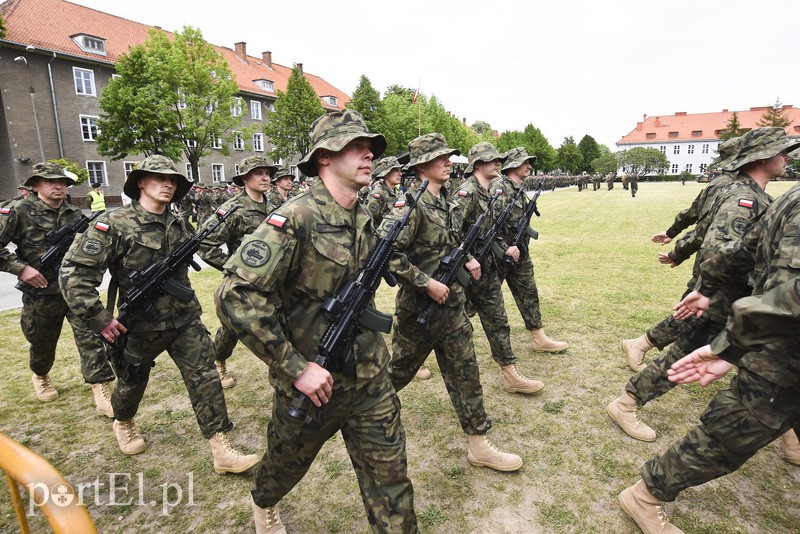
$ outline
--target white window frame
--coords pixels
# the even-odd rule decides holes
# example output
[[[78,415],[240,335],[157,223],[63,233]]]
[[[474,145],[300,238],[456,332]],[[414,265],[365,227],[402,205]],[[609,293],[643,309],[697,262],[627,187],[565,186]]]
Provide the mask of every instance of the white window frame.
[[[680,146],[679,144],[675,144],[673,148],[673,154],[675,155],[679,155],[680,153]]]
[[[80,120],[81,132],[83,141],[95,142],[100,131],[98,127],[96,122],[99,117],[90,115],[79,115]],[[87,120],[87,123],[88,124],[84,125],[84,120]],[[88,121],[93,121],[90,124]]]
[[[185,174],[188,179],[193,181],[192,174],[191,164],[190,163],[186,163],[185,166],[186,171]]]
[[[196,148],[197,146],[197,141],[193,139],[187,139],[186,138],[185,143],[188,148]]]
[[[123,164],[123,172],[126,179],[132,171],[136,169],[138,165],[138,162],[124,161]]]
[[[274,93],[274,82],[269,80],[263,79],[254,80],[256,84],[260,89]]]
[[[677,164],[672,164],[671,169],[671,174],[677,174],[678,172],[678,164],[676,163]]]
[[[263,133],[253,133],[253,152],[263,152],[264,150]]]
[[[693,144],[689,144],[687,147],[687,154],[694,154],[695,145]]]
[[[267,102],[263,104],[267,109],[267,110],[271,112],[275,112],[275,107],[273,102]]]
[[[239,151],[244,150],[244,141],[242,132],[233,132],[233,149]]]
[[[85,96],[96,96],[96,88],[94,74],[93,70],[76,67],[73,67],[73,79],[75,87],[76,95]],[[90,91],[86,91],[86,85],[88,82]],[[80,88],[79,85],[79,79],[80,81]],[[88,79],[86,76],[88,73]]]
[[[703,154],[707,154],[709,151],[709,145],[708,143],[704,143],[703,145],[702,143],[701,152]]]
[[[661,145],[659,148],[660,152],[665,155],[666,155],[666,145]]]
[[[298,166],[292,165],[289,166],[289,171],[293,174],[295,178],[298,176],[297,167]]]
[[[692,170],[693,164],[689,163],[687,163],[685,169],[687,171],[690,173],[692,173]]]
[[[97,172],[91,168],[96,164],[99,164],[101,166],[100,171],[102,175],[102,178],[99,183],[104,186],[108,186],[108,182],[106,168],[106,162],[101,160],[86,160],[86,167],[89,173],[89,177],[88,181],[90,184],[97,183],[97,180],[93,178],[93,173]],[[92,167],[90,167],[91,163]]]
[[[699,169],[700,173],[705,173],[707,169],[707,164],[703,163],[699,165]]]
[[[241,174],[240,171],[240,163],[239,165],[238,163],[234,165],[235,176],[237,176]]]
[[[222,164],[211,164],[211,177],[213,183],[217,183],[224,182],[225,178],[224,165]]]
[[[212,148],[215,149],[222,149],[222,139],[215,135],[213,136],[212,137]]]
[[[257,100],[250,100],[250,112],[252,120],[262,120],[262,109],[261,102]]]
[[[236,97],[232,106],[231,107],[231,115],[237,117],[241,116],[242,114],[242,99],[238,97]]]
[[[336,97],[332,95],[327,95],[322,97],[323,101],[329,105],[333,106],[337,106],[337,97]]]

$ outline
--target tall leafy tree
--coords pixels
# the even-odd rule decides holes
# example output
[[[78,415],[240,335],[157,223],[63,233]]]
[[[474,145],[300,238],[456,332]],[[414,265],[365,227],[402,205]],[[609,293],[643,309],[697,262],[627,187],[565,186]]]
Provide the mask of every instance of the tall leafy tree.
[[[578,144],[578,148],[580,149],[583,159],[583,165],[581,170],[584,172],[593,172],[592,161],[600,156],[600,150],[598,144],[594,138],[587,134],[582,138]]]
[[[263,131],[269,138],[274,147],[271,153],[271,157],[276,160],[289,158],[296,154],[304,155],[310,150],[310,144],[308,134],[312,123],[325,112],[318,96],[309,82],[295,66],[288,81],[286,92],[279,91],[275,104],[275,111],[268,114],[269,121],[264,127]]]
[[[358,111],[364,118],[370,131],[379,132],[383,133],[384,128],[385,115],[381,99],[380,94],[372,85],[366,75],[361,75],[358,86],[353,93],[352,98],[346,105],[346,107]]]
[[[609,151],[608,153],[604,153],[591,161],[591,167],[594,172],[605,175],[611,172],[617,173],[616,172],[618,168],[617,156]]]
[[[618,153],[617,158],[620,167],[624,168],[630,172],[648,174],[658,173],[667,168],[669,164],[669,160],[660,150],[653,148],[636,147],[627,151]]]
[[[191,165],[193,177],[199,176],[199,160],[208,154],[216,139],[223,139],[241,120],[231,113],[239,87],[225,59],[205,40],[198,29],[186,26],[181,31],[175,32],[173,41],[162,31],[151,29],[148,40],[120,57],[116,66],[119,77],[112,79],[101,95],[99,103],[103,111],[99,120],[98,148],[101,154],[119,159],[131,154],[162,154],[176,160],[183,154]],[[223,152],[228,153],[227,145],[223,145]]]
[[[769,106],[757,123],[758,126],[763,127],[781,127],[785,128],[791,125],[792,121],[787,116],[782,104],[778,98],[772,106]]]
[[[557,161],[560,168],[572,174],[576,174],[580,172],[583,167],[583,157],[581,152],[571,135],[567,136],[563,141],[557,152]]]
[[[733,111],[731,119],[728,122],[726,128],[722,130],[718,136],[720,139],[725,140],[740,136],[748,130],[742,128],[740,121],[739,123],[738,113]]]

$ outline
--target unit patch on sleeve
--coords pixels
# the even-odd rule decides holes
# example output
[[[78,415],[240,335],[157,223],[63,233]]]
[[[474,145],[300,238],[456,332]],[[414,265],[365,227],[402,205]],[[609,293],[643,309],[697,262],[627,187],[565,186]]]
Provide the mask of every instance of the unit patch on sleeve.
[[[243,245],[240,255],[242,260],[247,266],[255,268],[265,265],[269,260],[271,256],[271,252],[267,243],[259,240],[249,241],[244,247]]]
[[[83,252],[90,256],[98,255],[102,250],[102,245],[100,241],[94,238],[90,238],[85,241],[82,246]]]

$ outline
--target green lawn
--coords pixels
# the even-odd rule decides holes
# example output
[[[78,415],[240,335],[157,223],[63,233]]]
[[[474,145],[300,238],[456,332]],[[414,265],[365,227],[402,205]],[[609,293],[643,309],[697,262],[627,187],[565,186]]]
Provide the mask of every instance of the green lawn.
[[[505,393],[479,323],[475,322],[475,342],[483,376],[486,408],[495,425],[490,437],[497,446],[522,455],[526,465],[517,473],[500,473],[468,465],[465,443],[433,357],[428,362],[435,376],[427,382],[414,382],[400,393],[408,443],[409,472],[415,486],[417,511],[422,531],[441,533],[486,532],[639,532],[618,507],[616,494],[636,480],[641,463],[659,453],[694,424],[720,385],[681,387],[641,409],[641,418],[659,433],[656,443],[641,443],[625,436],[607,417],[604,406],[620,394],[630,374],[618,340],[641,335],[647,327],[666,316],[683,291],[690,276],[690,263],[671,270],[657,263],[656,252],[669,249],[651,243],[648,237],[669,227],[676,212],[687,206],[701,188],[699,184],[642,183],[635,199],[617,183],[614,191],[577,191],[576,187],[542,195],[538,204],[543,217],[532,221],[541,236],[532,246],[546,332],[571,344],[567,353],[556,355],[540,355],[528,350],[528,337],[510,294],[505,295],[520,371],[545,382],[543,393],[529,397]],[[51,461],[74,487],[100,480],[100,504],[96,504],[92,487],[83,496],[100,532],[252,532],[248,476],[214,475],[209,446],[201,436],[177,370],[166,355],[159,356],[136,422],[150,445],[144,454],[129,458],[119,453],[109,420],[95,414],[90,389],[83,384],[71,333],[66,327],[52,377],[61,397],[55,402],[43,405],[33,395],[24,340],[19,332],[19,311],[0,313],[0,346],[8,364],[0,382],[0,429]],[[797,498],[800,469],[783,462],[778,442],[761,451],[737,473],[683,493],[667,510],[676,525],[690,533],[800,532],[800,505]],[[335,437],[325,447],[306,478],[280,504],[288,532],[369,532],[353,471],[340,437]],[[263,452],[270,413],[270,390],[265,365],[240,346],[228,364],[240,384],[225,393],[234,424],[233,442],[246,452]],[[204,320],[212,333],[218,324],[211,298],[221,276],[211,269],[193,276],[205,310]],[[0,492],[0,532],[17,532],[8,496]],[[394,308],[394,289],[381,287],[377,306],[387,312]],[[116,499],[117,505],[109,505],[109,473],[118,473]],[[770,184],[768,191],[775,197],[792,185],[786,182]],[[164,509],[164,489],[170,502],[177,502],[177,487],[181,488],[181,503]],[[37,511],[31,519],[35,532],[45,523]]]

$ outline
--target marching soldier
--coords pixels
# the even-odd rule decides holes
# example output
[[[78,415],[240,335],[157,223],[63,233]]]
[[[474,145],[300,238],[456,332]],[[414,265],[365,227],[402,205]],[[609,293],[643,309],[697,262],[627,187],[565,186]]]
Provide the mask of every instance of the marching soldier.
[[[269,211],[273,211],[283,205],[287,200],[293,196],[292,192],[294,175],[288,168],[276,168],[272,174],[272,184],[273,188],[267,196]]]
[[[372,176],[374,182],[370,191],[367,196],[365,205],[368,212],[372,215],[374,224],[376,228],[379,226],[384,216],[391,211],[397,198],[396,189],[402,178],[402,166],[395,157],[390,156],[382,159],[376,163]]]

